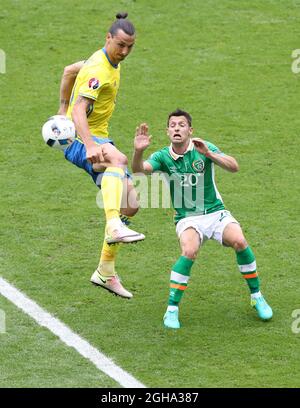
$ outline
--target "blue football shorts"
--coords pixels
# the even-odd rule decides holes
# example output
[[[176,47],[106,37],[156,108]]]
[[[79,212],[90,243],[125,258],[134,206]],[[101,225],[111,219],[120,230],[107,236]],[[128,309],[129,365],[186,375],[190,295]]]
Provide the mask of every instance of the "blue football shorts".
[[[95,184],[101,189],[101,183],[104,172],[98,172],[93,170],[93,165],[86,158],[86,150],[85,146],[83,142],[75,139],[72,144],[68,146],[68,147],[64,152],[65,158],[69,161],[74,164],[78,167],[84,169],[92,178]],[[93,140],[98,144],[102,144],[109,143],[114,145],[113,141],[108,138],[100,138],[93,135]],[[127,169],[125,171],[125,175],[127,178],[131,178],[131,176]]]

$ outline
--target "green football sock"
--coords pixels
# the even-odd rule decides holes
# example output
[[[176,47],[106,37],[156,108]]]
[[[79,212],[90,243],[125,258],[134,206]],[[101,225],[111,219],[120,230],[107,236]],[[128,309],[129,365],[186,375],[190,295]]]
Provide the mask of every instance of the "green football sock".
[[[259,292],[260,288],[260,283],[258,275],[256,269],[256,262],[254,254],[249,246],[247,248],[239,252],[236,252],[238,266],[241,273],[244,278],[245,278],[251,293]]]
[[[184,292],[187,287],[188,281],[190,276],[190,272],[194,261],[184,256],[181,256],[172,268],[170,279],[170,286],[169,299],[168,304],[171,306],[178,306],[179,302],[180,302]]]

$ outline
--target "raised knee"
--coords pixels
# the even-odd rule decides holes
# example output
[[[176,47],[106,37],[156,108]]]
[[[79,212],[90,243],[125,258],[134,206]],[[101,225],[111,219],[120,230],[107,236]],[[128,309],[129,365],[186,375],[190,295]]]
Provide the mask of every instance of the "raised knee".
[[[239,237],[234,241],[233,246],[236,252],[237,251],[241,251],[247,248],[248,244],[245,238],[243,237]]]
[[[126,155],[122,154],[121,154],[120,158],[119,161],[120,159],[120,164],[124,166],[127,166],[128,164],[128,159]]]
[[[196,259],[198,251],[192,248],[184,248],[182,251],[182,255],[188,258],[193,260]]]
[[[119,153],[113,160],[113,164],[118,166],[127,167],[128,163],[128,158],[123,153]]]

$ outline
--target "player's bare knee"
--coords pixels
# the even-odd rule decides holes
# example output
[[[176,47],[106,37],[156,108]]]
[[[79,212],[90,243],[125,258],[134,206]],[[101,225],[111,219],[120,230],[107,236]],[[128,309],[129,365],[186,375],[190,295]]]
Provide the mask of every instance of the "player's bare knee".
[[[247,248],[248,244],[246,240],[243,236],[239,236],[241,237],[238,237],[234,240],[233,247],[235,250],[236,251],[241,251]]]
[[[128,164],[128,160],[125,154],[124,154],[117,149],[115,147],[108,143],[107,143],[103,145],[103,151],[104,161],[110,165],[111,166],[123,167],[126,168]]]
[[[128,165],[128,160],[127,156],[121,153],[120,154],[120,155],[118,159],[120,164],[120,165],[125,166],[127,167]]]
[[[113,166],[122,167],[124,168],[128,166],[128,158],[122,153],[118,152],[118,154],[117,154],[112,157],[111,157],[110,161]]]
[[[198,249],[194,248],[185,247],[183,248],[182,249],[182,255],[190,259],[195,260],[197,256],[198,252]]]

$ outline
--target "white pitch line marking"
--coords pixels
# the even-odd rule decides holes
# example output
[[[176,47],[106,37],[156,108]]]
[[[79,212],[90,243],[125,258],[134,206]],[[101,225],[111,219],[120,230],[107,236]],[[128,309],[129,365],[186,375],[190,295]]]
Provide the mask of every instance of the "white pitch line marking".
[[[60,338],[62,342],[69,346],[74,348],[77,352],[90,361],[101,371],[106,374],[117,382],[122,386],[126,388],[145,388],[147,387],[137,380],[130,374],[118,366],[110,359],[74,332],[62,322],[40,307],[37,303],[33,301],[5,280],[0,277],[0,293],[24,312],[36,321],[40,325],[47,328],[53,333]]]

